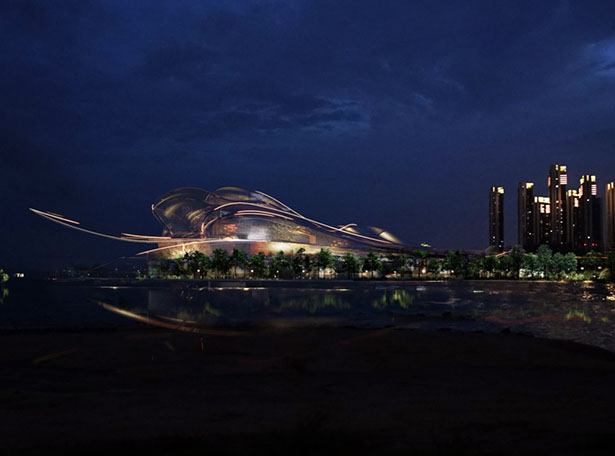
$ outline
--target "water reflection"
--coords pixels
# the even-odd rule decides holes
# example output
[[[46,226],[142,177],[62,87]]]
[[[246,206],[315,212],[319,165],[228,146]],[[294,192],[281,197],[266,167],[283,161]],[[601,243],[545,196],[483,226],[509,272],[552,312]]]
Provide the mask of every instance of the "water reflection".
[[[389,307],[399,306],[402,309],[408,310],[413,303],[416,295],[403,289],[395,289],[391,292],[386,291],[379,296],[371,301],[371,305],[374,309],[381,310],[387,309]]]
[[[395,324],[409,320],[399,317],[413,317],[413,327],[417,327],[417,321],[422,319],[432,326],[444,323],[457,329],[495,329],[503,326],[543,335],[560,334],[564,324],[607,324],[613,320],[613,307],[609,298],[615,295],[615,288],[593,283],[485,282],[451,282],[414,286],[378,286],[359,284],[354,288],[251,288],[246,286],[193,288],[182,286],[147,290],[147,298],[126,299],[128,290],[105,288],[106,302],[119,308],[129,307],[132,313],[200,327],[251,324],[264,324],[277,318],[288,318],[305,323],[321,321],[320,316],[341,324],[372,326]],[[564,332],[578,336],[579,330],[567,328]]]
[[[128,324],[133,321],[191,331],[210,330],[234,330],[248,326],[285,325],[289,326],[326,325],[369,327],[393,326],[402,328],[500,331],[505,328],[544,337],[570,339],[615,350],[615,286],[596,283],[514,282],[510,281],[453,281],[443,282],[402,283],[382,285],[366,282],[347,283],[320,288],[315,283],[311,288],[301,284],[274,284],[270,287],[251,287],[246,283],[229,286],[218,283],[213,287],[199,287],[180,283],[155,286],[107,286],[18,283],[11,287],[11,297],[4,302],[0,327],[24,327],[62,325]],[[89,305],[91,301],[103,303],[99,306]]]
[[[168,329],[204,334],[230,336],[236,336],[241,334],[241,332],[235,331],[212,329],[205,328],[198,325],[199,322],[194,320],[184,320],[180,318],[175,318],[164,316],[151,317],[123,309],[104,302],[97,303],[106,310],[147,324]]]
[[[351,303],[347,301],[343,295],[341,295],[330,293],[325,293],[323,294],[310,294],[298,297],[293,297],[280,301],[276,310],[279,312],[286,310],[303,310],[309,314],[313,315],[323,310],[328,308],[336,310],[349,310],[351,307]]]

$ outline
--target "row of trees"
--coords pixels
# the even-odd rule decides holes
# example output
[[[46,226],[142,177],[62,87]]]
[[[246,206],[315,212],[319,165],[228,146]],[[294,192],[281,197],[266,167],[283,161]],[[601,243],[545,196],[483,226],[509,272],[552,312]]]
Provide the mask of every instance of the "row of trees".
[[[307,254],[302,248],[291,254],[286,254],[281,251],[275,255],[265,256],[261,251],[249,257],[246,253],[238,249],[233,249],[231,254],[222,249],[215,249],[209,257],[198,251],[187,252],[182,258],[161,260],[151,268],[150,275],[164,277],[182,277],[203,278],[212,276],[218,278],[222,277],[285,278],[296,278],[311,277],[315,275],[322,277],[327,273],[333,272],[337,275],[350,278],[356,277],[360,272],[367,272],[373,276],[383,270],[383,261],[375,253],[370,253],[366,256],[361,258],[351,253],[336,257],[329,249],[321,249],[317,254]]]
[[[612,280],[612,273],[615,269],[615,254],[610,254],[606,259],[596,253],[590,253],[583,257],[577,257],[573,254],[553,253],[547,245],[540,247],[536,253],[526,253],[519,245],[503,255],[479,256],[450,251],[443,257],[430,257],[426,251],[417,250],[407,255],[384,256],[373,253],[360,257],[350,253],[340,256],[333,255],[327,248],[315,254],[306,254],[304,248],[288,255],[283,252],[267,256],[260,252],[250,256],[236,248],[230,254],[224,249],[215,249],[210,256],[197,251],[186,253],[182,258],[161,260],[150,267],[150,276],[161,277],[190,277],[194,278],[221,277],[283,278],[287,279],[329,276],[333,275],[343,278],[355,278],[361,273],[369,277],[382,276],[392,276],[398,278],[440,278],[444,277],[465,278],[505,278],[512,279],[527,278],[589,280],[597,279]]]
[[[583,280],[609,280],[613,282],[615,269],[615,252],[610,254],[606,258],[595,252],[591,252],[582,257],[578,257],[573,253],[554,253],[547,245],[541,245],[536,253],[527,253],[518,245],[505,254],[496,256],[472,256],[464,255],[458,252],[448,252],[443,260],[433,259],[429,260],[427,267],[428,272],[433,275],[438,275],[444,273],[450,276],[462,278],[554,279]]]

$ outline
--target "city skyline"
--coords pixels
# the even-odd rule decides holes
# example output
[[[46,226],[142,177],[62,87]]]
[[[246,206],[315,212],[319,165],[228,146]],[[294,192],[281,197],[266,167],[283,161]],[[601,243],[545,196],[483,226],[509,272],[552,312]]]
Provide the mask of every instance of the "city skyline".
[[[496,236],[496,219],[505,225],[504,211],[499,208],[504,204],[494,200],[495,189],[503,198],[504,186],[490,187],[489,228],[488,244],[490,248],[500,252],[505,248],[510,248],[514,245],[519,245],[527,251],[536,251],[540,245],[547,245],[556,251],[565,252],[574,252],[581,255],[593,251],[605,253],[614,249],[615,213],[613,198],[615,184],[612,180],[604,186],[604,199],[599,192],[600,185],[595,174],[581,174],[577,190],[569,177],[567,165],[552,164],[549,168],[546,185],[548,196],[540,195],[534,182],[520,181],[517,186],[516,219],[517,236],[514,243],[500,242],[501,232]]]

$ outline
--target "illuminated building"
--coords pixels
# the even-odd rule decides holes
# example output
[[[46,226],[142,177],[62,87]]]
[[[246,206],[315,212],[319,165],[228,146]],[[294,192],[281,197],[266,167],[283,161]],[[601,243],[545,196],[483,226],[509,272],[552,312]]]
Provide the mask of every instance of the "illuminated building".
[[[534,232],[537,233],[537,245],[548,245],[552,237],[551,220],[551,206],[549,197],[543,196],[535,196],[534,199]]]
[[[579,233],[579,207],[580,203],[579,198],[579,194],[577,190],[568,190],[566,200],[566,212],[567,216],[566,221],[567,226],[566,231],[566,244],[569,249],[573,251],[578,250],[580,242]]]
[[[530,182],[521,182],[518,187],[518,244],[522,246],[526,251],[533,251],[537,246],[536,238],[537,234],[534,228],[534,212],[535,208],[533,191],[534,187],[534,184]]]
[[[606,239],[605,246],[608,251],[615,251],[615,182],[611,182],[607,184],[605,197],[606,203]]]
[[[595,175],[583,175],[580,180],[580,185],[578,193],[579,205],[578,226],[579,240],[578,251],[581,253],[586,253],[590,251],[600,251],[602,247],[602,230],[601,207],[601,201],[597,194],[597,183]]]
[[[196,188],[180,188],[166,194],[152,206],[152,214],[163,226],[162,236],[139,235],[126,233],[115,235],[105,234],[83,228],[79,223],[58,214],[31,209],[35,213],[52,221],[74,229],[109,238],[133,243],[156,244],[157,248],[150,248],[140,254],[160,254],[173,257],[195,250],[208,254],[214,249],[219,248],[231,251],[234,247],[252,254],[258,252],[268,253],[289,252],[303,248],[308,253],[316,253],[322,248],[327,248],[337,255],[349,252],[360,254],[371,252],[393,253],[410,250],[388,231],[373,227],[362,228],[353,223],[337,226],[333,226],[305,217],[278,200],[260,191],[249,191],[235,187],[223,187],[212,192]]]
[[[548,190],[551,207],[551,228],[552,232],[551,239],[551,245],[554,250],[560,251],[565,249],[566,233],[566,192],[568,181],[566,166],[555,164],[550,167],[548,182]]]
[[[489,205],[489,247],[498,252],[502,252],[504,249],[504,187],[494,187],[490,188]]]

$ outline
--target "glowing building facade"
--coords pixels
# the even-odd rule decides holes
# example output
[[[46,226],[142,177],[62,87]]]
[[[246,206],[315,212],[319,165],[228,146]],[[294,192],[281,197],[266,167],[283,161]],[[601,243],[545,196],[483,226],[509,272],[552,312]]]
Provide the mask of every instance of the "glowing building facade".
[[[543,245],[548,245],[552,237],[552,232],[551,223],[552,219],[551,214],[552,210],[549,197],[543,196],[534,196],[534,214],[533,229],[537,236],[536,238],[537,242],[536,247]]]
[[[223,187],[211,192],[197,188],[179,188],[166,194],[152,205],[152,214],[163,226],[162,236],[152,236],[123,233],[119,236],[104,234],[82,228],[79,223],[54,213],[32,210],[37,214],[53,221],[72,228],[110,238],[137,243],[158,244],[155,248],[148,249],[140,254],[158,254],[175,257],[189,251],[197,250],[207,254],[218,247],[229,251],[236,248],[251,254],[258,252],[268,253],[289,252],[303,248],[308,253],[314,253],[325,247],[337,255],[349,252],[360,254],[371,252],[393,253],[409,251],[393,234],[379,228],[371,227],[362,228],[353,223],[337,226],[329,225],[304,216],[278,200],[260,191],[250,191],[235,187]]]
[[[566,228],[567,238],[566,243],[569,250],[573,251],[577,251],[581,243],[579,226],[580,226],[579,214],[580,210],[580,205],[579,192],[572,189],[567,191],[566,202],[566,214],[567,230]]]
[[[537,247],[536,242],[537,234],[534,225],[534,214],[535,210],[534,197],[534,183],[528,182],[521,182],[518,187],[518,244],[522,246],[526,251],[532,251]]]
[[[615,251],[615,181],[614,181],[607,184],[605,197],[606,203],[605,217],[606,221],[606,232],[605,247],[608,252]]]
[[[602,237],[603,227],[602,201],[598,194],[597,179],[595,175],[588,174],[581,176],[578,190],[570,188],[566,166],[555,164],[549,168],[548,185],[548,196],[536,196],[533,183],[521,182],[518,188],[518,233],[519,243],[528,251],[534,251],[542,244],[548,245],[555,251],[583,254],[593,251],[600,252],[605,250]],[[606,189],[607,197],[614,194],[608,184]],[[608,201],[607,199],[607,232],[608,230]],[[533,204],[529,203],[533,196]],[[533,223],[527,222],[533,219]],[[607,243],[609,238],[607,233]]]
[[[550,168],[548,180],[548,189],[551,208],[551,245],[554,250],[560,251],[565,250],[565,246],[567,237],[566,229],[567,225],[566,218],[566,191],[568,182],[567,167],[563,165],[553,164]]]
[[[489,203],[489,248],[498,252],[503,252],[504,248],[504,187],[494,187],[490,188]]]
[[[583,175],[580,180],[580,185],[578,194],[579,202],[579,244],[577,250],[581,253],[586,253],[592,251],[601,251],[602,247],[602,223],[601,200],[598,196],[596,175]]]

